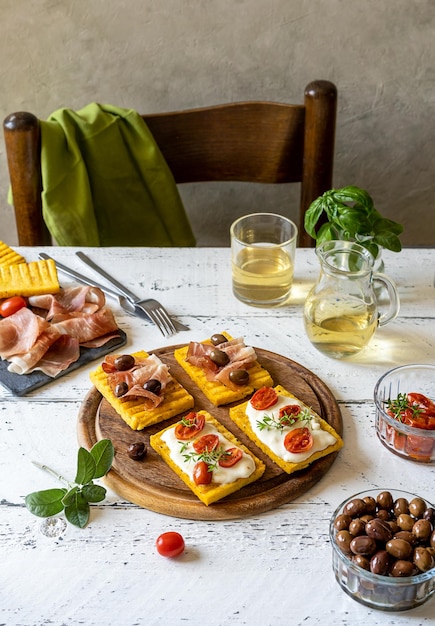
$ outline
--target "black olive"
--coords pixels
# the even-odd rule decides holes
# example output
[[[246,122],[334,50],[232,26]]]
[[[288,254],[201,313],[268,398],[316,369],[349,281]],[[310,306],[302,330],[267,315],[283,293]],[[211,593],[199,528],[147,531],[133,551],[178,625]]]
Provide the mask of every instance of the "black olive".
[[[222,350],[216,349],[212,351],[211,351],[209,355],[210,359],[217,365],[220,367],[220,366],[224,366],[228,364],[230,360],[229,356],[224,352]]]
[[[122,355],[117,357],[114,361],[114,365],[118,371],[124,371],[130,369],[134,366],[135,361],[134,357],[131,355]]]
[[[229,377],[230,381],[237,385],[242,386],[247,384],[249,380],[249,373],[245,370],[241,369],[237,369],[230,372]]]
[[[159,380],[155,379],[150,379],[143,384],[143,389],[152,393],[158,396],[161,390],[161,384]]]
[[[211,338],[211,343],[215,346],[228,341],[226,337],[224,335],[220,334],[214,334]]]
[[[123,382],[120,382],[115,386],[114,393],[116,397],[121,397],[126,394],[128,390],[128,386],[126,382],[122,381]]]
[[[142,442],[138,442],[130,445],[129,446],[127,451],[130,458],[134,460],[140,460],[146,456],[147,454],[147,449],[144,443]]]

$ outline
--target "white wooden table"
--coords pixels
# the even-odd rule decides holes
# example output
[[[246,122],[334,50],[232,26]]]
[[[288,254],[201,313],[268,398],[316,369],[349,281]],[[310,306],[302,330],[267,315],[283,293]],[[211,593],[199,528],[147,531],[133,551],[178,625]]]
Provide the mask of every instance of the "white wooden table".
[[[167,340],[148,322],[126,315],[111,301],[121,328],[128,332],[128,350],[150,349],[201,339],[223,330],[245,338],[245,342],[286,356],[310,369],[327,384],[337,399],[343,416],[345,445],[329,472],[311,490],[298,499],[265,514],[234,521],[209,522],[170,518],[126,502],[110,490],[104,503],[92,506],[90,524],[83,530],[69,524],[61,536],[49,539],[40,532],[41,519],[29,514],[22,499],[32,491],[58,486],[57,481],[31,464],[32,459],[44,462],[72,479],[75,473],[77,450],[77,416],[82,400],[91,387],[88,376],[91,364],[21,399],[0,388],[0,623],[12,626],[101,624],[138,625],[279,625],[430,624],[435,617],[435,600],[406,613],[384,613],[364,607],[349,598],[336,583],[332,570],[328,526],[333,509],[345,498],[364,489],[396,488],[415,492],[435,502],[435,468],[412,463],[392,455],[378,442],[374,430],[373,388],[379,376],[392,367],[411,362],[435,363],[435,249],[405,249],[399,254],[385,253],[386,272],[397,282],[401,298],[401,313],[395,322],[378,330],[368,349],[350,361],[336,361],[323,356],[312,347],[304,333],[301,304],[320,267],[313,250],[298,249],[292,304],[276,311],[251,308],[238,302],[231,292],[229,249],[194,249],[88,249],[89,255],[140,294],[152,293],[192,329]],[[177,530],[185,537],[186,552],[176,560],[160,557],[154,547],[157,536],[167,530]],[[50,252],[59,260],[82,271],[72,249],[53,248]],[[20,248],[27,260],[36,260],[39,249]]]

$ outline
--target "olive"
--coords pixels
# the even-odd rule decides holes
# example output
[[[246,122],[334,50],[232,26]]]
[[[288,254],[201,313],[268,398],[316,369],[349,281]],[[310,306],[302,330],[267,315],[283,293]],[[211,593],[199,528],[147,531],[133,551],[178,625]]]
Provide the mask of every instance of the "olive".
[[[376,541],[372,538],[365,535],[359,535],[361,536],[354,537],[350,543],[350,548],[351,552],[355,554],[359,554],[367,556],[372,555],[375,551],[377,547]]]
[[[224,352],[221,350],[218,349],[211,351],[209,355],[210,358],[213,362],[214,363],[220,367],[228,364],[230,360],[229,355]]]
[[[114,365],[117,370],[120,371],[125,371],[129,369],[134,365],[135,361],[134,357],[131,355],[121,355],[117,357],[116,357],[114,361]]]
[[[414,572],[414,566],[411,561],[403,560],[396,560],[393,564],[390,570],[391,576],[396,577],[407,577],[411,576]]]
[[[211,343],[215,346],[224,343],[228,341],[226,337],[224,335],[220,334],[213,334],[211,338]]]
[[[241,369],[237,369],[230,372],[229,377],[230,381],[235,384],[241,386],[246,385],[249,381],[249,375],[248,371]]]
[[[408,514],[409,512],[409,504],[407,499],[405,498],[398,498],[394,503],[393,510],[396,517],[398,517],[401,513]]]
[[[409,513],[418,519],[422,517],[426,509],[426,505],[423,499],[417,497],[412,500],[409,504]]]
[[[393,534],[391,529],[388,523],[380,518],[375,518],[366,524],[365,531],[368,536],[376,540],[385,542],[391,539]]]
[[[400,514],[398,518],[397,519],[397,523],[400,529],[403,530],[412,531],[415,521],[409,514]]]
[[[120,381],[122,382],[117,383],[114,390],[114,393],[116,397],[121,397],[125,395],[127,393],[128,389],[128,384],[124,381]]]
[[[387,521],[390,519],[390,514],[388,510],[384,509],[379,509],[376,514],[376,517],[382,520]]]
[[[435,523],[435,509],[431,507],[428,507],[423,514],[423,519],[427,519],[429,521],[433,524]]]
[[[431,535],[430,540],[430,545],[431,547],[435,547],[435,530],[434,530]]]
[[[363,500],[358,498],[354,498],[345,505],[343,511],[344,513],[349,515],[352,517],[358,517],[366,513],[366,504]]]
[[[386,575],[388,571],[390,564],[391,560],[390,556],[386,550],[379,550],[370,558],[370,571],[375,574]]]
[[[357,518],[353,520],[352,521],[349,526],[349,532],[354,536],[358,536],[363,534],[364,533],[366,524],[361,519]]]
[[[337,531],[344,530],[348,530],[352,519],[349,515],[341,514],[340,514],[335,518],[334,522],[334,526]]]
[[[435,560],[433,556],[427,548],[419,546],[415,548],[413,558],[413,563],[420,571],[424,572],[430,570],[435,564]]]
[[[137,443],[130,444],[127,451],[130,458],[134,460],[139,460],[143,459],[146,455],[147,453],[147,449],[144,443],[142,442],[135,442]]]
[[[353,562],[360,567],[365,570],[370,571],[370,561],[364,556],[359,554],[357,555],[353,555],[351,558],[352,562]]]
[[[393,498],[390,492],[389,491],[385,491],[380,493],[379,493],[376,500],[378,505],[380,509],[384,509],[390,512],[393,507]]]
[[[155,379],[150,379],[143,384],[143,389],[152,393],[158,396],[161,390],[161,383],[159,380]]]
[[[402,539],[393,538],[386,543],[386,548],[387,552],[397,559],[404,560],[409,560],[411,557],[413,549],[410,543]]]
[[[371,496],[366,496],[362,499],[366,504],[366,510],[367,514],[375,514],[376,510],[376,500]]]
[[[406,541],[412,545],[413,546],[417,543],[417,539],[415,535],[412,532],[408,531],[402,531],[395,532],[394,537],[396,539],[402,539]]]
[[[350,545],[351,540],[352,542],[352,536],[348,530],[341,530],[335,535],[335,540],[337,544],[343,553],[347,554],[351,554]]]
[[[430,537],[433,529],[431,524],[428,520],[420,519],[415,522],[412,529],[412,532],[420,542],[423,541],[423,542],[428,541]]]

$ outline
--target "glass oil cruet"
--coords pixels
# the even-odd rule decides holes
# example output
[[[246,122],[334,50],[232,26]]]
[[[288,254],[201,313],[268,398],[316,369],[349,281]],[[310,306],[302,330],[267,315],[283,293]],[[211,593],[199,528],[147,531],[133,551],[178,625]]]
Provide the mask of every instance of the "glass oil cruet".
[[[374,258],[366,248],[355,242],[332,240],[320,244],[315,250],[320,263],[320,275],[308,295],[304,307],[304,322],[307,335],[314,346],[321,352],[333,358],[342,358],[354,355],[366,346],[375,332],[376,328],[386,324],[397,316],[400,306],[398,293],[394,282],[383,274],[373,272]],[[386,289],[388,296],[387,311],[380,313],[374,287],[375,282]]]

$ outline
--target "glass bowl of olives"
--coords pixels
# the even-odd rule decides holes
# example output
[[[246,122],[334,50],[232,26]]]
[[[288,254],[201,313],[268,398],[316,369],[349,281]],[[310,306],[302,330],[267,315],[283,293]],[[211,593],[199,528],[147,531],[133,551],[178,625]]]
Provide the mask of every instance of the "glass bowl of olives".
[[[372,608],[387,611],[402,611],[416,607],[427,601],[435,593],[435,510],[433,505],[423,498],[407,492],[393,489],[381,490],[369,490],[356,494],[342,502],[333,513],[330,523],[329,533],[332,550],[332,561],[335,578],[342,589],[356,601]]]
[[[376,419],[375,424],[377,436],[385,447],[400,457],[417,462],[433,464],[435,460],[435,365],[419,364],[411,364],[392,369],[382,376],[376,384],[374,392],[374,399],[376,407]]]

